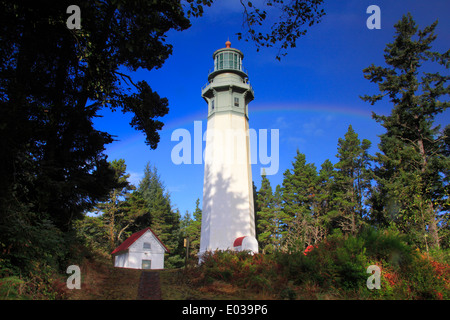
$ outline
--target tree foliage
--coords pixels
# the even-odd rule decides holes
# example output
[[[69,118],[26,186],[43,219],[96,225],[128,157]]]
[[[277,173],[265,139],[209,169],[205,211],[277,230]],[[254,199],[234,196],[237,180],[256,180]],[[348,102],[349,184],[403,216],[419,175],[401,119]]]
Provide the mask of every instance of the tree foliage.
[[[319,240],[317,226],[317,197],[316,199],[318,177],[315,165],[306,162],[306,156],[297,150],[297,154],[292,164],[293,168],[285,171],[282,187],[282,204],[285,217],[284,222],[287,233],[286,234],[287,241],[286,245],[289,247],[299,247],[305,244],[309,245]]]
[[[386,67],[372,65],[363,70],[365,78],[378,85],[380,94],[362,96],[363,100],[374,104],[383,99],[389,99],[393,106],[390,116],[373,113],[373,118],[387,130],[380,137],[379,151],[373,157],[368,153],[371,143],[365,139],[360,140],[350,124],[344,137],[339,139],[335,165],[326,160],[318,173],[314,164],[306,163],[306,156],[298,151],[290,170],[285,171],[282,186],[276,186],[281,192],[282,225],[285,231],[281,233],[282,245],[278,248],[292,252],[300,251],[330,235],[337,230],[347,236],[356,236],[371,224],[381,230],[386,228],[396,230],[405,236],[412,245],[430,251],[449,246],[449,212],[450,124],[442,129],[434,124],[435,117],[449,108],[450,76],[435,71],[440,68],[446,71],[450,66],[450,50],[440,53],[431,50],[435,35],[436,22],[420,31],[409,13],[395,25],[396,31],[394,41],[386,46],[385,53]],[[270,223],[262,218],[270,219],[272,203],[267,200],[269,181],[263,176],[261,188],[258,194],[258,238],[263,245],[271,233],[267,227]],[[428,68],[434,63],[433,72],[427,72],[424,66]]]
[[[334,177],[334,205],[336,214],[335,218],[337,223],[343,231],[356,235],[362,225],[363,219],[368,213],[365,201],[370,191],[369,162],[368,150],[371,144],[367,139],[360,141],[357,134],[350,125],[343,139],[339,137],[338,144],[338,153],[337,155],[338,161],[335,166],[336,170]]]
[[[189,238],[189,255],[196,257],[199,251],[200,247],[201,224],[202,218],[202,209],[200,209],[200,200],[198,197],[195,203],[195,208],[193,212],[193,217],[191,217],[188,211],[186,213],[183,219],[182,224],[182,234],[184,239]]]
[[[99,201],[104,201],[111,190],[118,187],[114,171],[109,164],[103,151],[114,139],[109,133],[96,130],[92,122],[102,107],[134,113],[130,125],[146,134],[146,144],[155,149],[159,140],[158,130],[162,129],[162,122],[156,119],[168,113],[167,99],[159,97],[146,82],[134,83],[126,70],[160,68],[172,51],[172,46],[166,43],[166,34],[170,29],[183,30],[191,26],[179,3],[172,1],[117,1],[77,1],[82,13],[82,29],[68,29],[66,25],[68,1],[44,1],[31,3],[0,1],[1,32],[0,47],[0,110],[1,160],[0,177],[0,245],[9,249],[3,251],[8,258],[21,257],[21,261],[38,257],[28,254],[29,238],[47,239],[45,226],[50,225],[64,233],[70,232],[73,221],[80,218]],[[40,247],[38,240],[34,245]]]
[[[108,230],[109,246],[110,251],[114,250],[120,240],[123,230],[127,228],[129,224],[124,226],[118,223],[121,216],[123,218],[124,212],[121,207],[129,195],[130,192],[136,188],[127,181],[130,175],[126,173],[126,167],[125,160],[119,159],[111,162],[111,166],[115,173],[115,178],[117,182],[118,186],[110,192],[107,200],[97,203],[96,208],[97,211],[101,212],[101,216],[104,223]]]
[[[256,233],[258,234],[258,238],[257,238],[259,245],[262,250],[268,250],[273,249],[274,243],[277,236],[277,221],[275,221],[274,208],[274,202],[272,189],[270,183],[263,171],[261,178],[261,187],[257,193],[256,202],[257,210],[255,214],[256,218]]]
[[[441,229],[448,213],[447,205],[449,192],[448,175],[450,159],[446,153],[447,131],[441,131],[439,126],[433,126],[435,117],[446,110],[450,106],[450,102],[445,100],[445,96],[450,94],[450,87],[448,83],[450,76],[422,71],[423,65],[427,62],[433,62],[447,70],[450,66],[450,49],[444,53],[431,51],[432,42],[436,39],[435,30],[438,21],[420,31],[410,14],[407,14],[395,25],[396,35],[394,41],[385,47],[385,60],[387,67],[376,66],[372,65],[364,70],[365,78],[378,85],[380,93],[372,96],[366,95],[361,98],[373,104],[387,96],[393,106],[392,112],[388,116],[373,114],[373,118],[387,130],[381,137],[380,150],[376,155],[377,166],[375,172],[378,193],[374,198],[376,209],[380,211],[379,216],[385,223],[395,223],[403,232],[410,232],[418,235],[418,241],[426,246],[439,247],[440,243],[439,229]],[[430,240],[428,245],[427,236]]]
[[[243,16],[243,27],[245,31],[237,33],[239,39],[243,38],[247,41],[253,41],[256,45],[258,52],[261,47],[276,47],[278,51],[276,58],[281,61],[281,57],[287,55],[287,48],[295,48],[298,39],[307,33],[307,28],[319,23],[326,12],[321,7],[323,0],[293,0],[289,1],[279,0],[271,0],[265,1],[260,5],[255,5],[253,1],[239,0],[244,9]],[[276,14],[280,15],[271,26],[269,31],[264,30],[265,22],[271,15],[272,17]]]
[[[299,38],[307,33],[307,30],[315,24],[319,23],[325,14],[324,10],[321,6],[324,0],[268,0],[263,2],[257,1],[239,0],[243,10],[242,26],[243,32],[236,33],[239,40],[243,39],[254,43],[258,51],[264,47],[276,47],[278,51],[275,59],[281,60],[281,57],[286,56],[289,48],[295,48]],[[186,0],[185,10],[188,16],[199,17],[203,15],[205,6],[211,7],[215,0]],[[271,23],[269,32],[268,24]]]

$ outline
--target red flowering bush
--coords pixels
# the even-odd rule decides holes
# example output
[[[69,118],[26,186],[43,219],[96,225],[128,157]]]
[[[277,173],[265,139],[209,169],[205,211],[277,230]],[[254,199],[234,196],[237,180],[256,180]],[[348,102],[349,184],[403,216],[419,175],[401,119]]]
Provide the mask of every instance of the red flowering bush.
[[[408,245],[405,239],[396,232],[369,230],[356,236],[344,235],[338,231],[317,244],[301,248],[293,248],[288,252],[276,252],[272,254],[259,254],[251,255],[245,252],[226,252],[220,251],[206,255],[200,269],[206,281],[221,281],[234,286],[271,294],[276,297],[291,299],[300,296],[307,299],[327,296],[335,298],[382,299],[450,299],[450,268],[449,264],[422,254]],[[367,289],[368,274],[366,269],[371,265],[377,265],[380,269],[381,289]]]
[[[305,255],[305,256],[314,249],[314,246],[310,245],[304,250],[303,254]]]
[[[434,269],[436,274],[437,278],[443,281],[448,289],[450,289],[450,265],[444,263],[440,263],[436,261],[430,261],[430,262]]]
[[[218,280],[223,281],[245,288],[251,288],[258,292],[263,291],[277,291],[279,286],[285,282],[280,277],[279,269],[280,267],[275,261],[271,255],[257,254],[252,255],[247,252],[219,251],[213,253],[208,253],[203,257],[203,261],[200,268],[204,273],[206,278],[210,281]]]
[[[410,257],[406,260],[408,263],[397,264],[384,260],[373,262],[370,263],[375,264],[381,269],[381,289],[368,291],[367,298],[384,299],[396,299],[421,300],[425,299],[432,300],[443,300],[450,299],[450,266],[445,263],[435,261],[429,256],[425,254],[420,254],[419,250],[413,250]]]
[[[433,260],[427,255],[421,254],[416,250],[407,264],[403,264],[399,266],[393,266],[384,261],[386,267],[382,269],[382,284],[381,295],[387,298],[402,299],[428,299],[435,300],[450,299],[450,286],[448,280],[450,276],[450,266],[444,263],[440,263]]]

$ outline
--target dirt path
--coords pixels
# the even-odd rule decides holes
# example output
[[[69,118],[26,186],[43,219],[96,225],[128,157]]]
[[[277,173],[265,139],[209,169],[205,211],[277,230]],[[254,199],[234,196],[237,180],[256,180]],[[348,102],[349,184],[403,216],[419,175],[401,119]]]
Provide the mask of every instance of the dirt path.
[[[160,275],[158,271],[142,271],[139,283],[138,293],[137,300],[161,300],[161,294]]]

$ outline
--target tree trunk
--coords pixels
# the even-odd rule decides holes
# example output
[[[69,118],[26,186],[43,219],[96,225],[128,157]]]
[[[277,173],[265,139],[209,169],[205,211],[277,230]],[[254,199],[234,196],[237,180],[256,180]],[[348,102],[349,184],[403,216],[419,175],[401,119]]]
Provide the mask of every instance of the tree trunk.
[[[429,202],[426,208],[426,215],[428,224],[429,232],[431,243],[430,243],[433,248],[438,248],[440,247],[438,231],[438,227],[435,213],[433,205],[430,198]],[[420,137],[418,141],[418,145],[420,154],[422,159],[422,164],[421,173],[424,174],[426,170],[428,162],[427,163],[427,158],[422,137]]]
[[[431,246],[438,249],[440,248],[440,244],[438,231],[438,227],[432,203],[429,203],[427,210],[428,211],[429,229],[430,236],[431,242]]]

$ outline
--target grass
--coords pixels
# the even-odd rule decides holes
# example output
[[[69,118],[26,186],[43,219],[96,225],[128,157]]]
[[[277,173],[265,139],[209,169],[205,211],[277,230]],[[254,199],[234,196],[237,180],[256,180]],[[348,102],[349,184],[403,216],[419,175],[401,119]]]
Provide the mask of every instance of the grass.
[[[73,300],[132,300],[136,299],[142,270],[119,268],[113,267],[111,260],[107,255],[97,254],[95,256],[85,260],[80,267],[82,277],[80,290],[68,290],[68,299]],[[185,269],[168,269],[159,271],[161,284],[162,300],[203,300],[226,299],[230,300],[256,298],[245,291],[225,282],[218,281],[202,286],[197,286],[192,276],[187,276]]]
[[[187,270],[183,269],[177,269],[160,271],[162,298],[164,300],[240,300],[273,299],[273,297],[251,291],[245,289],[224,281],[216,280],[206,283],[202,283],[201,274],[198,273],[196,268],[191,268]]]
[[[80,267],[82,277],[80,290],[68,290],[67,298],[71,300],[134,300],[137,298],[140,276],[143,270],[139,270],[113,267],[111,260],[107,255],[96,254],[95,256],[85,260]],[[274,299],[275,297],[262,293],[258,293],[248,289],[242,288],[224,281],[216,280],[209,282],[203,282],[203,276],[196,267],[191,267],[187,269],[167,269],[158,271],[160,275],[162,300],[243,300],[266,299]]]
[[[138,290],[140,276],[142,271],[140,270],[120,268],[114,268],[109,257],[105,255],[98,255],[88,260],[86,259],[80,267],[81,271],[81,290],[75,289],[69,290],[68,299],[75,300],[132,300],[136,299]]]

